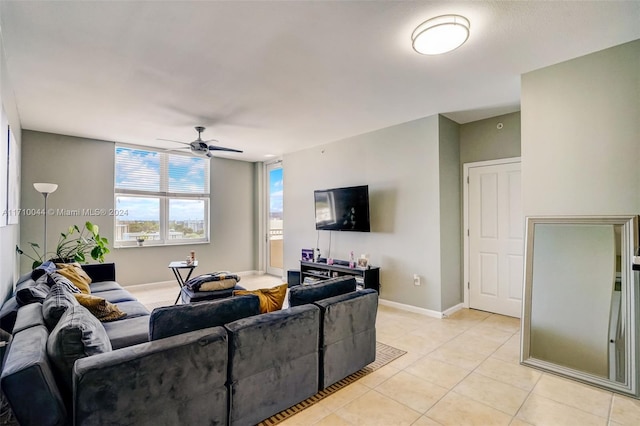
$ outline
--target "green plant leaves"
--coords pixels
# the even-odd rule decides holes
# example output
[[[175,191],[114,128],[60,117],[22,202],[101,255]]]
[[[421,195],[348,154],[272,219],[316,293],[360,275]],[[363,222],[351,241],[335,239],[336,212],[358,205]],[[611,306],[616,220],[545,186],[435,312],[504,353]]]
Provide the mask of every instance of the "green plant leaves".
[[[16,246],[17,253],[25,256],[32,260],[34,269],[44,262],[42,261],[48,258],[71,259],[80,263],[85,263],[89,255],[100,263],[104,262],[104,256],[110,252],[108,246],[109,242],[108,239],[99,235],[99,227],[87,220],[82,229],[77,225],[73,225],[69,227],[66,233],[61,232],[54,253],[39,253],[40,247],[37,243],[30,242],[28,243],[36,256],[31,256]]]

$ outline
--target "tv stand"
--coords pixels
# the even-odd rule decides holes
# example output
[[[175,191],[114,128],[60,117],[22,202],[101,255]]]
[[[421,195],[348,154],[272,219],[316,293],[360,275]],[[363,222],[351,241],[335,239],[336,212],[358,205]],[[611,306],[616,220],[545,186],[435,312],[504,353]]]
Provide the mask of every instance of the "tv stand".
[[[320,280],[324,280],[339,276],[343,276],[348,275],[356,277],[358,288],[370,288],[379,292],[380,286],[379,278],[380,272],[380,267],[356,268],[350,268],[346,266],[334,264],[330,265],[320,262],[314,262],[300,261],[300,282],[304,283],[305,278],[309,277]]]

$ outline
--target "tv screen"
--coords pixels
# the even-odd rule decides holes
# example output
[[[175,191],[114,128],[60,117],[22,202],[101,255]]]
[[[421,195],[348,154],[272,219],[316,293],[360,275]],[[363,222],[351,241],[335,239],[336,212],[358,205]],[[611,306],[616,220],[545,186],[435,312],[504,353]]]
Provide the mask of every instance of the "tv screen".
[[[369,208],[368,185],[358,186],[314,191],[316,230],[322,230],[350,231],[365,232],[370,232]]]

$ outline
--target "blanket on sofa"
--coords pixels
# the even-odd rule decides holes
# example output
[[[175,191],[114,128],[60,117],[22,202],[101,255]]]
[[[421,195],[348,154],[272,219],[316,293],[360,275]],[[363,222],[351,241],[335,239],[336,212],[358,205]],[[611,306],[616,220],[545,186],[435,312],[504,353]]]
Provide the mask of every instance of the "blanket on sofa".
[[[228,272],[215,272],[197,276],[188,280],[185,284],[185,286],[194,292],[205,291],[212,291],[228,289],[234,287],[240,279],[239,275],[231,274]]]

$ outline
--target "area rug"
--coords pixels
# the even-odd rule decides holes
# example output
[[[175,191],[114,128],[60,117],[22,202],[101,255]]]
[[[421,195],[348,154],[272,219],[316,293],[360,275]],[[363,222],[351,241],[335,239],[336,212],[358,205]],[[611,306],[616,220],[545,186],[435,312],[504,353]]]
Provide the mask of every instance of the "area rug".
[[[376,360],[362,369],[352,374],[323,390],[311,397],[259,423],[258,426],[271,426],[279,423],[315,404],[350,384],[388,364],[406,353],[407,352],[379,342],[376,342]]]

